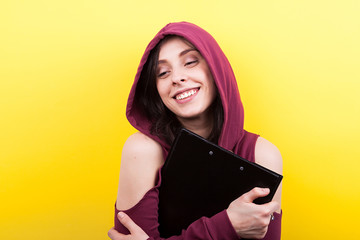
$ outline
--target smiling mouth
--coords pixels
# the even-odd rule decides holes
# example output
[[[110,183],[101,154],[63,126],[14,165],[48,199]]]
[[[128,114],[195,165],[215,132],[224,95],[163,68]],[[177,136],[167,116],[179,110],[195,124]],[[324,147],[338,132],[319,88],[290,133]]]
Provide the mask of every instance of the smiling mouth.
[[[199,89],[200,88],[195,88],[197,89],[192,89],[188,91],[183,92],[175,96],[175,99],[180,100],[186,99],[187,98],[197,93]]]

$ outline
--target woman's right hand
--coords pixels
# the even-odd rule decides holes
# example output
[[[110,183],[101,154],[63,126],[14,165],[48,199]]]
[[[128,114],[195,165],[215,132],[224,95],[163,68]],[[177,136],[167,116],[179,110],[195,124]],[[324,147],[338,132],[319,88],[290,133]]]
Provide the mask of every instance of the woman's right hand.
[[[274,201],[265,204],[259,205],[252,202],[259,197],[263,197],[269,194],[270,190],[266,188],[258,188],[256,187],[233,201],[229,206],[227,210],[227,213],[232,224],[238,236],[242,238],[255,239],[263,239],[266,233],[273,213],[280,207],[278,203]]]

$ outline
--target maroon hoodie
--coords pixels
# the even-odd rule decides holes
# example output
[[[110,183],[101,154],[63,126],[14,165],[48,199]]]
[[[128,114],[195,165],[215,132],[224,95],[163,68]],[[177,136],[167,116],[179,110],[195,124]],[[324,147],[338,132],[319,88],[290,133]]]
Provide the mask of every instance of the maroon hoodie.
[[[161,144],[166,159],[170,146],[163,140],[154,135],[150,134],[150,121],[140,109],[135,108],[133,104],[136,87],[143,67],[148,57],[150,52],[165,35],[175,35],[182,36],[195,46],[207,62],[220,95],[224,112],[224,121],[220,137],[218,143],[220,146],[232,151],[240,156],[253,162],[255,161],[254,153],[255,149],[255,145],[258,135],[253,134],[248,132],[243,129],[244,117],[244,112],[239,93],[236,80],[230,64],[219,46],[213,37],[204,30],[193,24],[185,22],[167,24],[164,28],[160,30],[154,38],[148,45],[141,60],[128,100],[126,115],[130,123],[138,130]],[[238,239],[225,210],[209,218],[203,217],[194,222],[178,236],[173,236],[168,239],[218,239]],[[156,186],[148,191],[140,201],[136,205],[129,209],[123,211],[129,215],[150,237],[150,239],[162,239],[158,230],[158,200],[159,187],[161,183],[160,169]],[[281,230],[281,214],[274,213],[275,220],[270,223],[268,232],[264,239],[280,240]],[[120,232],[128,234],[130,232],[118,221],[116,214],[120,211],[115,208],[115,229]]]

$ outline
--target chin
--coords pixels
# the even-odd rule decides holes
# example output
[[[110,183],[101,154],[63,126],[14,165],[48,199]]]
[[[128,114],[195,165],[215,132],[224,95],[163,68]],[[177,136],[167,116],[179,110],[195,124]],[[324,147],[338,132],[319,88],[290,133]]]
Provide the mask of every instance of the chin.
[[[204,112],[198,112],[193,111],[191,112],[177,114],[178,118],[191,120],[193,119],[197,119],[201,117],[203,114],[204,116]]]

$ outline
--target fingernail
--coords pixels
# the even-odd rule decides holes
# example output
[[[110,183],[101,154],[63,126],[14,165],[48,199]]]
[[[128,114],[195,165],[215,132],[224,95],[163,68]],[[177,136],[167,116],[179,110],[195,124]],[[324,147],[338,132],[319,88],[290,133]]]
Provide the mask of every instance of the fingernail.
[[[268,188],[263,188],[263,190],[262,188],[263,192],[267,192],[271,190]]]
[[[118,215],[118,217],[122,219],[125,215],[123,212],[119,212]]]

